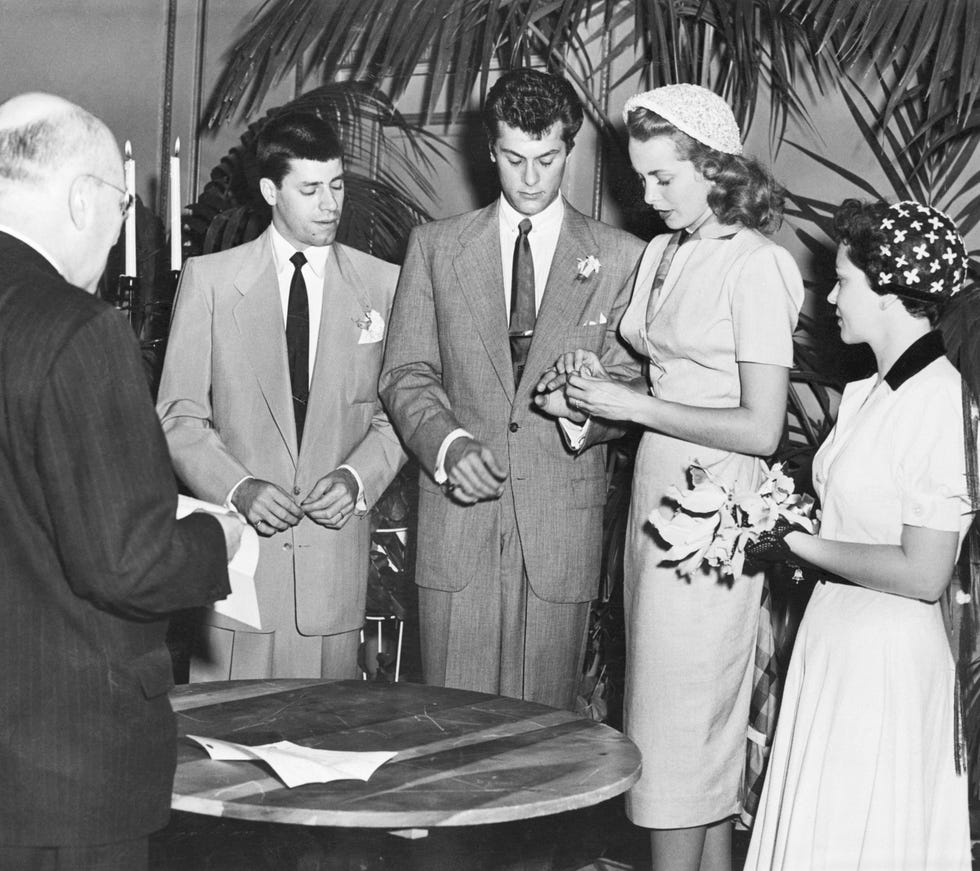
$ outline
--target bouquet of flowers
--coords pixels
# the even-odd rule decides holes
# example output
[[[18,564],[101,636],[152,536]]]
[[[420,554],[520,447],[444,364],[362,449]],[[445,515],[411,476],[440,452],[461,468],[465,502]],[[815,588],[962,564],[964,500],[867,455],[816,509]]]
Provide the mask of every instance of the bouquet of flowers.
[[[811,533],[817,532],[817,521],[813,518],[814,500],[808,495],[795,493],[794,481],[782,471],[782,463],[764,468],[764,479],[756,490],[733,490],[718,480],[696,461],[687,470],[692,485],[685,493],[671,486],[666,497],[677,506],[671,518],[666,517],[657,509],[650,514],[649,521],[670,548],[663,562],[676,562],[680,576],[689,576],[702,564],[721,568],[723,575],[739,576],[743,569],[746,544],[756,540],[761,533],[772,529],[780,516]]]

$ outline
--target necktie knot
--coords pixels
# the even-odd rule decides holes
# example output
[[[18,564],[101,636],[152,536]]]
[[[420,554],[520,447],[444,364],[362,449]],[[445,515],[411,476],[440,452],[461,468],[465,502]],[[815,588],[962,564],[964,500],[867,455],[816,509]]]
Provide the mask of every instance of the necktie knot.
[[[302,251],[297,251],[289,258],[296,269],[301,269],[304,264],[308,261]]]
[[[532,224],[531,219],[525,218],[520,221],[518,228],[519,232],[522,237],[526,237],[532,229]]]

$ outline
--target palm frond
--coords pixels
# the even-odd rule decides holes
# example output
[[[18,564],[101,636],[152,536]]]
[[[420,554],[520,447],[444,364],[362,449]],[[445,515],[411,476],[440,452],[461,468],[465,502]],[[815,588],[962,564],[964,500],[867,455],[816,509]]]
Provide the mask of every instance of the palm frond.
[[[943,108],[953,107],[957,122],[961,122],[975,109],[980,91],[980,57],[976,51],[980,36],[980,15],[975,2],[960,0],[814,0],[803,5],[808,7],[805,18],[807,25],[819,40],[821,49],[834,54],[845,66],[871,59],[880,68],[894,67],[897,72],[896,84],[881,116],[886,123],[902,103],[910,89],[918,85],[923,70],[927,70],[926,114],[932,116]]]
[[[425,71],[424,113],[428,116],[446,92],[453,117],[465,109],[475,87],[481,100],[485,95],[493,62],[506,69],[539,60],[559,72],[574,67],[585,94],[592,91],[593,77],[588,35],[628,24],[633,36],[617,42],[595,69],[630,60],[628,76],[639,76],[648,87],[675,82],[695,82],[713,88],[731,100],[742,126],[749,124],[756,108],[760,84],[768,85],[775,131],[780,129],[787,113],[806,118],[796,87],[803,78],[821,88],[835,56],[818,54],[818,44],[803,25],[799,0],[456,0],[359,0],[265,0],[252,15],[250,23],[226,56],[226,64],[205,111],[207,126],[223,123],[237,112],[250,118],[273,87],[301,63],[306,74],[330,82],[341,74],[385,84],[386,91],[396,100],[419,70]]]
[[[875,159],[891,190],[878,190],[861,174],[795,142],[788,143],[872,199],[912,199],[933,205],[948,212],[965,235],[980,222],[980,197],[972,192],[980,181],[980,172],[968,172],[980,143],[980,127],[959,131],[947,130],[954,118],[948,111],[940,117],[928,117],[928,85],[922,83],[906,91],[904,98],[888,116],[888,110],[898,87],[899,70],[893,69],[887,75],[875,70],[881,100],[877,102],[868,94],[866,84],[852,76],[845,77],[842,96],[867,152]],[[791,191],[789,214],[825,227],[834,205],[805,198]]]

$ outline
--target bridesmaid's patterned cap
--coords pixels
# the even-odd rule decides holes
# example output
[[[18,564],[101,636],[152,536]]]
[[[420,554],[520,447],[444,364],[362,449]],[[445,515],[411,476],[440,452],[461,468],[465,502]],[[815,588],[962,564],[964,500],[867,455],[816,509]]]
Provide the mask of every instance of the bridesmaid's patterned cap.
[[[964,242],[951,218],[940,210],[911,201],[902,201],[890,206],[881,222],[881,232],[886,240],[879,250],[881,267],[877,275],[878,291],[925,301],[946,300],[961,290],[967,276],[968,261]]]
[[[627,100],[623,112],[624,121],[628,121],[629,113],[636,108],[645,108],[659,115],[683,132],[700,142],[722,153],[737,155],[743,154],[740,131],[731,109],[725,100],[710,90],[694,84],[672,84],[634,95]]]

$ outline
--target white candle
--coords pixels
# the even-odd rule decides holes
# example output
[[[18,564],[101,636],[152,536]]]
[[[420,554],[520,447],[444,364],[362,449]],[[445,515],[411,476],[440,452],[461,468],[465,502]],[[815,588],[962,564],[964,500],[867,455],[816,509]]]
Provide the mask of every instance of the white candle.
[[[124,276],[137,277],[136,221],[135,201],[126,216],[125,229],[125,261]],[[132,157],[131,143],[127,139],[125,143],[124,182],[126,190],[131,196],[135,197],[135,162]]]
[[[178,272],[182,266],[182,249],[180,179],[180,168],[179,153],[180,141],[178,137],[175,143],[173,155],[170,159],[170,190],[169,194],[171,243],[171,269]]]

